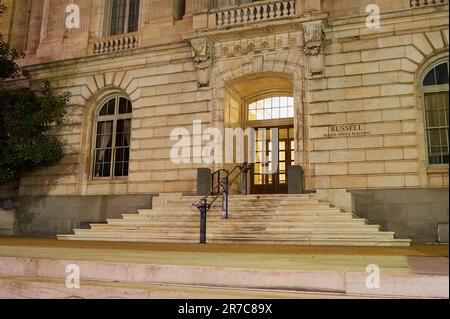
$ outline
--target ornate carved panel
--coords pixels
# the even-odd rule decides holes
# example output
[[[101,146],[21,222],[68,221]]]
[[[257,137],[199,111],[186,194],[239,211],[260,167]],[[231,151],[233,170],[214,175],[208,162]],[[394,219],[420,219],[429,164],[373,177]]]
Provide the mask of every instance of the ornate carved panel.
[[[214,45],[209,39],[205,38],[191,39],[190,42],[192,49],[193,62],[198,74],[198,79],[197,79],[199,87],[208,87],[210,83],[211,72],[211,68],[213,60],[214,50]]]

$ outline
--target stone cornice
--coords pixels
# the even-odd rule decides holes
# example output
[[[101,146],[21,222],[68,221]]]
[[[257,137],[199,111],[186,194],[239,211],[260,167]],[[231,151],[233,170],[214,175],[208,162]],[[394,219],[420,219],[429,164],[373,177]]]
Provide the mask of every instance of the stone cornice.
[[[143,63],[130,63],[125,69],[131,69],[139,67],[157,65],[160,63],[154,62],[147,62],[148,58],[153,58],[156,56],[164,56],[176,53],[186,52],[188,56],[191,47],[184,41],[166,45],[161,45],[139,48],[127,51],[109,53],[59,61],[32,64],[23,66],[23,70],[27,73],[31,74],[35,74],[39,73],[46,78],[52,78],[62,76],[61,73],[74,71],[78,74],[90,74],[96,72],[84,70],[82,68],[90,69],[96,66],[103,72],[113,71],[117,70],[117,64],[114,62],[138,61],[143,61]],[[112,65],[109,71],[107,65]]]
[[[234,27],[230,29],[209,29],[197,30],[190,32],[183,36],[184,39],[189,40],[196,38],[209,38],[215,42],[225,41],[244,37],[242,36],[255,37],[268,34],[269,33],[278,33],[298,31],[302,23],[312,21],[321,20],[325,20],[328,18],[328,14],[323,12],[313,12],[305,14],[300,17],[290,18],[284,20],[274,21],[264,21],[264,22],[248,24]]]
[[[382,12],[380,14],[380,19],[383,24],[391,24],[403,22],[408,18],[412,21],[418,21],[424,19],[430,19],[444,17],[449,17],[449,6],[447,2],[446,4],[440,4],[424,7],[403,9],[394,11]],[[329,18],[329,24],[333,31],[340,31],[352,29],[359,26],[365,26],[365,22],[368,14],[361,14],[357,16],[333,18]]]

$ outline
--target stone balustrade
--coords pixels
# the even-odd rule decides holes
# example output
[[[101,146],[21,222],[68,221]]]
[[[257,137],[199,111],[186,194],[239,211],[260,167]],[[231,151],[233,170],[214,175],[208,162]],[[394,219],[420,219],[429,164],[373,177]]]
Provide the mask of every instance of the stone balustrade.
[[[279,1],[271,1],[259,2],[246,5],[241,5],[243,6],[221,9],[216,9],[216,27],[227,27],[265,21],[282,19],[294,16],[296,14],[295,5],[295,1],[277,0]]]
[[[126,50],[136,48],[138,47],[138,38],[137,34],[126,34],[124,35],[116,36],[102,39],[94,43],[94,54],[101,54]]]
[[[416,8],[414,7],[419,7],[436,4],[441,4],[448,3],[448,0],[410,0],[411,7]]]

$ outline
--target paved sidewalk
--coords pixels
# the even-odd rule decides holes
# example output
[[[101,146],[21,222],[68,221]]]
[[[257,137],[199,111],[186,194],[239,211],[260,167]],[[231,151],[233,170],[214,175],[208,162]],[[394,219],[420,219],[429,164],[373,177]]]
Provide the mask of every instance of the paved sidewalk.
[[[58,260],[71,260],[105,262],[114,262],[161,265],[237,268],[298,270],[319,271],[364,272],[367,266],[373,264],[378,265],[383,272],[390,273],[433,274],[448,275],[448,258],[444,257],[391,256],[338,255],[330,254],[312,255],[288,253],[257,253],[227,252],[158,251],[148,250],[114,249],[30,247],[22,246],[0,246],[0,257],[40,258]]]
[[[218,287],[236,289],[275,289],[280,292],[287,290],[301,292],[331,293],[337,296],[408,297],[448,297],[448,283],[449,267],[448,246],[436,245],[423,245],[406,248],[378,247],[316,247],[294,246],[212,245],[163,245],[123,243],[108,243],[62,242],[50,239],[0,238],[0,276],[17,276],[13,279],[3,279],[3,288],[15,287],[14,283],[26,282],[38,292],[41,286],[38,280],[30,280],[26,278],[43,278],[47,287],[51,287],[51,281],[60,278],[66,278],[65,265],[74,263],[80,265],[85,279],[90,281],[90,287],[97,287],[96,282],[116,282],[146,285],[150,287],[154,284],[188,285],[198,290],[202,287]],[[366,271],[368,265],[378,265],[381,275],[382,289],[375,291],[367,290],[365,282],[368,275]],[[64,286],[58,290],[64,296]],[[152,288],[154,292],[160,289]]]
[[[316,255],[351,255],[374,256],[418,256],[441,257],[449,257],[449,252],[448,245],[426,244],[415,244],[410,247],[384,247],[370,246],[366,247],[356,246],[306,246],[274,245],[247,245],[209,244],[205,245],[193,244],[169,244],[109,242],[67,241],[59,241],[55,238],[11,237],[0,237],[0,246],[50,247],[55,248],[82,248],[105,249],[121,249],[163,251],[180,251],[203,252],[231,252],[254,253],[266,253],[287,254],[285,253]]]
[[[428,245],[395,248],[389,247],[330,247],[250,245],[202,245],[115,243],[64,242],[51,239],[33,238],[0,238],[0,256],[7,257],[28,257],[52,259],[137,263],[144,264],[190,266],[242,268],[326,271],[365,271],[367,265],[376,264],[386,273],[440,274],[448,275],[448,258],[442,256],[448,255],[448,246]]]

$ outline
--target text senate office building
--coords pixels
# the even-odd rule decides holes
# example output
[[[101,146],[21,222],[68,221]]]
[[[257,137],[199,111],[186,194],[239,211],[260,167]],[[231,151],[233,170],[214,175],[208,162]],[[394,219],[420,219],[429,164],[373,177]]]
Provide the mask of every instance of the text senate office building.
[[[262,1],[216,0],[5,0],[8,10],[1,19],[0,31],[12,46],[27,53],[21,64],[27,78],[9,81],[9,86],[38,88],[44,79],[60,91],[70,91],[72,96],[65,124],[56,133],[66,145],[65,157],[58,165],[33,171],[25,175],[15,184],[1,186],[2,221],[0,229],[4,234],[69,235],[64,239],[153,241],[196,241],[198,236],[198,210],[191,205],[205,195],[220,189],[220,173],[235,181],[229,191],[230,227],[220,225],[220,198],[209,214],[208,239],[219,242],[242,241],[319,244],[385,244],[444,241],[448,233],[448,185],[449,151],[448,96],[449,71],[448,56],[448,0],[266,0]],[[248,135],[243,158],[238,147],[218,150],[212,161],[205,160],[210,137],[227,136],[228,129],[256,132],[254,147],[248,147]],[[174,147],[181,142],[174,130],[189,131],[192,144],[180,151],[182,158],[173,159]],[[300,223],[296,231],[271,233],[268,226],[283,223]],[[245,178],[231,176],[242,162],[250,162]]]

